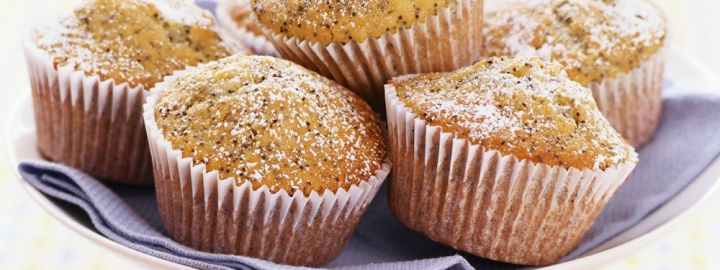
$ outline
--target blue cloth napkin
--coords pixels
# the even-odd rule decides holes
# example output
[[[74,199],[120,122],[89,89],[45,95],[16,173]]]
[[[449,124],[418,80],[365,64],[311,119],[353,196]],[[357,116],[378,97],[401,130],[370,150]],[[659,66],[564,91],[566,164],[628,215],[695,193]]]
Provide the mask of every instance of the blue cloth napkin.
[[[579,247],[563,260],[576,258],[636,224],[688,185],[714,160],[720,156],[720,96],[708,95],[676,95],[665,98],[661,125],[653,140],[640,150],[640,163],[629,179],[618,191]],[[95,230],[116,242],[147,254],[200,269],[298,269],[247,257],[213,254],[196,251],[175,242],[164,234],[160,221],[152,189],[100,184],[96,179],[74,169],[62,165],[36,160],[22,162],[19,166],[20,173],[26,181],[46,195],[78,206],[87,214]],[[367,269],[473,269],[512,269],[521,267],[486,260],[456,251],[433,242],[403,227],[391,214],[387,206],[386,192],[383,188],[374,200],[342,254],[326,267],[332,268],[362,270]]]

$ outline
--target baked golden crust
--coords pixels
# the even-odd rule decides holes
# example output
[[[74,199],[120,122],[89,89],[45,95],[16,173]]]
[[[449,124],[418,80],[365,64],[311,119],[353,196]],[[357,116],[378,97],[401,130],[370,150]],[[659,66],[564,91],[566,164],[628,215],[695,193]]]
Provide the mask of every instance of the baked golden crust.
[[[516,3],[486,15],[485,26],[485,54],[489,56],[536,55],[559,62],[565,67],[570,78],[585,85],[605,79],[610,79],[630,71],[637,67],[645,60],[656,54],[665,45],[666,33],[665,19],[653,5],[643,0],[542,0],[529,3]]]
[[[321,192],[327,189],[334,191],[369,180],[381,166],[386,155],[384,142],[376,115],[364,101],[338,84],[289,61],[264,56],[233,56],[198,68],[170,83],[154,108],[157,125],[174,148],[182,150],[184,157],[192,157],[197,164],[206,164],[208,170],[218,170],[221,178],[234,177],[239,185],[248,181],[256,188],[267,186],[273,191],[285,190],[290,193],[300,190],[307,194],[313,191]]]
[[[174,0],[149,1],[139,0],[87,0],[69,16],[63,18],[57,25],[47,26],[37,30],[34,37],[37,47],[47,52],[56,67],[69,65],[89,75],[97,75],[103,80],[112,79],[118,84],[127,82],[131,87],[141,85],[148,89],[165,76],[185,67],[214,60],[231,55],[234,49],[223,41],[214,29],[214,23],[211,16],[190,3]]]
[[[426,121],[475,144],[526,160],[547,164],[582,169],[603,169],[623,163],[636,160],[636,153],[610,125],[598,110],[590,91],[567,78],[560,65],[546,62],[537,57],[520,59],[494,58],[480,61],[474,65],[449,73],[432,73],[390,81],[400,100],[418,116]]]
[[[310,41],[326,44],[334,42],[341,43],[352,41],[361,42],[369,38],[376,38],[386,33],[393,33],[403,28],[407,28],[436,14],[443,8],[453,8],[458,1],[452,0],[418,0],[414,1],[402,0],[334,0],[324,1],[252,0],[254,11],[260,22],[275,33]]]

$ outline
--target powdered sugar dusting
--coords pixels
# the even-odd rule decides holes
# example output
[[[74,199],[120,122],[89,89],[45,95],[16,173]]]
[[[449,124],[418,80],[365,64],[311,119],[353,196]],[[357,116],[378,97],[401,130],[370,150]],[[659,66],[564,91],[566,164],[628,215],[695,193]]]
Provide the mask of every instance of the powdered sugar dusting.
[[[664,43],[666,32],[664,19],[656,8],[644,0],[534,0],[505,6],[487,15],[485,28],[486,40],[486,53],[491,56],[514,55],[526,56],[535,55],[561,62],[566,67],[571,78],[583,84],[602,79],[611,78],[617,74],[631,70],[639,65],[644,60],[652,56]]]
[[[209,16],[191,3],[176,1],[116,0],[94,0],[86,1],[72,12],[55,23],[40,27],[33,33],[37,47],[47,52],[56,66],[70,66],[89,75],[97,75],[103,80],[111,79],[118,83],[127,83],[134,87],[140,85],[148,89],[165,76],[177,70],[200,63],[218,59],[229,55],[239,48],[222,40],[211,24]],[[178,13],[182,16],[170,16],[173,20],[165,19],[166,13]]]
[[[193,2],[189,0],[142,0],[150,4],[155,5],[160,12],[160,13],[166,20],[173,21],[178,23],[194,25],[209,26],[213,24],[212,15],[208,12],[195,6]]]
[[[395,0],[344,0],[322,1],[256,0],[252,1],[254,11],[261,23],[276,33],[325,44],[332,42],[346,42],[351,41],[362,42],[368,38],[375,38],[387,33],[393,33],[401,29],[409,28],[418,22],[422,22],[428,18],[447,8],[453,9],[459,1],[455,0],[429,0],[417,1]],[[475,1],[479,6],[483,1]]]
[[[515,59],[490,59],[457,71],[443,74],[420,75],[413,78],[393,81],[399,97],[420,117],[453,133],[489,148],[522,158],[549,164],[581,168],[604,169],[636,158],[634,151],[609,124],[598,110],[589,90],[567,78],[560,65],[547,63],[537,58],[520,57]]]
[[[171,84],[161,97],[156,107],[156,117],[158,125],[175,149],[183,149],[183,156],[191,157],[198,163],[206,164],[209,170],[218,170],[223,178],[234,177],[239,184],[249,181],[256,187],[267,186],[274,191],[285,190],[291,193],[297,189],[307,194],[312,191],[335,190],[366,181],[380,168],[385,156],[384,144],[375,114],[361,99],[339,85],[296,64],[275,58],[255,56],[233,56],[194,70]]]

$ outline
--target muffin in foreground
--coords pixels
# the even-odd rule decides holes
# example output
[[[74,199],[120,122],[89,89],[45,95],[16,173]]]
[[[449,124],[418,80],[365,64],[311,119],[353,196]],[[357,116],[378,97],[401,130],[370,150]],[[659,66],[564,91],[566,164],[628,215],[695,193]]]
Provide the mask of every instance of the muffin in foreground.
[[[257,22],[253,13],[250,0],[219,0],[215,12],[219,24],[227,30],[228,34],[237,40],[243,45],[251,50],[254,54],[263,55],[276,56],[277,52],[271,42],[265,36]]]
[[[224,42],[215,30],[211,16],[190,3],[171,1],[93,0],[84,2],[70,14],[54,24],[36,28],[24,44],[32,87],[39,151],[47,158],[79,169],[104,180],[139,185],[152,184],[151,162],[142,120],[142,104],[146,90],[175,70],[227,56],[239,48]]]
[[[610,125],[598,110],[589,90],[567,78],[560,65],[545,62],[537,58],[490,58],[454,72],[406,76],[394,79],[386,87],[387,112],[394,174],[390,186],[390,207],[402,223],[436,241],[485,258],[518,264],[543,265],[554,263],[578,244],[615,191],[624,181],[637,163],[637,154]]]
[[[661,113],[662,99],[661,95],[664,65],[663,51],[667,37],[665,20],[657,8],[645,0],[541,0],[508,5],[486,16],[485,38],[485,53],[489,56],[523,56],[534,55],[558,62],[565,66],[570,78],[591,89],[599,108],[614,127],[633,145],[639,146],[649,141],[658,125]]]
[[[398,75],[433,72],[450,71],[474,63],[481,56],[483,0],[435,0],[429,1],[381,0],[319,1],[253,0],[253,9],[266,34],[274,44],[280,55],[339,82],[359,94],[378,110],[383,108],[383,86],[386,81]]]
[[[265,56],[234,56],[184,71],[168,78],[154,89],[144,108],[144,115],[153,161],[160,213],[167,230],[176,241],[202,250],[250,256],[293,265],[323,265],[338,255],[389,172],[390,166],[377,116],[364,101],[340,85],[289,61]]]

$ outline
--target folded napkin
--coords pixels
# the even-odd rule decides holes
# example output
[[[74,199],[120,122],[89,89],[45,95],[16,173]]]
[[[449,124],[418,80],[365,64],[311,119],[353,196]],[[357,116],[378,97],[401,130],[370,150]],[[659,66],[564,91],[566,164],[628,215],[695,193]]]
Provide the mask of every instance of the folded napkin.
[[[653,141],[640,150],[640,163],[632,175],[611,200],[603,213],[578,248],[563,260],[569,260],[580,256],[636,224],[688,185],[714,160],[720,156],[720,95],[683,94],[675,89],[665,100],[661,125]],[[301,269],[241,256],[223,255],[200,252],[176,243],[163,232],[152,189],[100,184],[96,179],[76,170],[62,165],[36,160],[22,162],[19,166],[20,173],[27,182],[48,196],[76,205],[86,212],[96,230],[110,239],[135,250],[170,261],[201,269]],[[447,248],[406,229],[392,216],[387,206],[386,194],[384,188],[377,196],[341,255],[326,267],[332,268],[360,270],[365,269],[471,269],[475,267],[482,269],[511,269],[520,267],[486,260]]]

